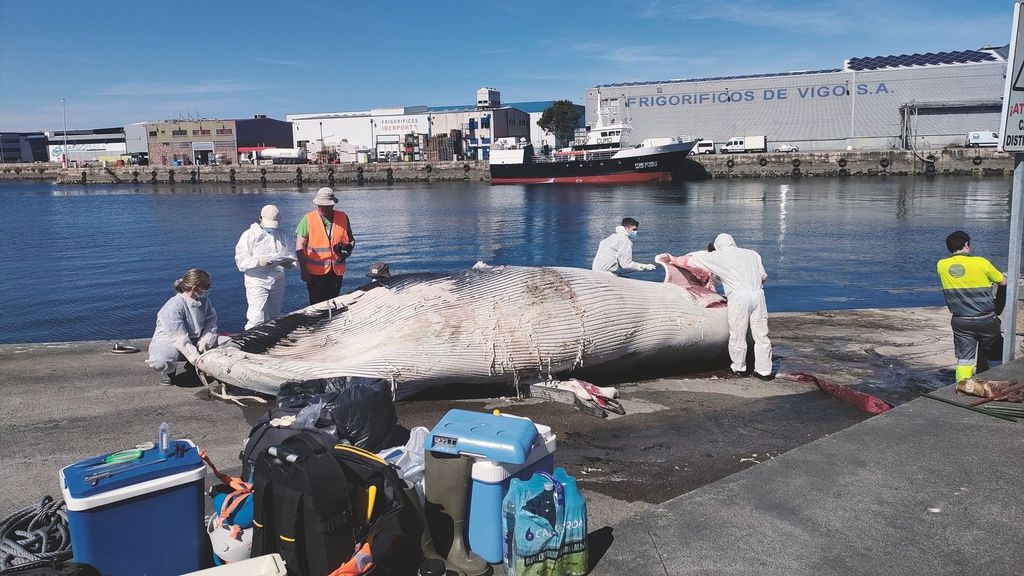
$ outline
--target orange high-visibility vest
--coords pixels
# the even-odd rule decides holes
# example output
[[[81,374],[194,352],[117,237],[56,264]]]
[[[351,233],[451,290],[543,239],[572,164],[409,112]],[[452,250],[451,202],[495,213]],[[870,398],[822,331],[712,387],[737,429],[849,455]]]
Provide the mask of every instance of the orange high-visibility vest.
[[[313,210],[306,215],[309,236],[303,253],[302,265],[311,275],[324,275],[331,271],[340,276],[344,274],[345,268],[345,263],[338,263],[336,254],[333,247],[337,245],[349,243],[350,239],[348,233],[349,221],[345,212],[334,210],[331,236],[329,237],[324,223],[318,210]]]

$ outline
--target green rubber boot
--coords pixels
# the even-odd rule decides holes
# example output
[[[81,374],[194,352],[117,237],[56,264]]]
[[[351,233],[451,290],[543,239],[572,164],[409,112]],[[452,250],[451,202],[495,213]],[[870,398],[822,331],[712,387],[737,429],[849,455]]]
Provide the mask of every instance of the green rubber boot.
[[[415,521],[421,529],[420,545],[422,554],[425,559],[431,559],[444,560],[436,551],[424,510],[418,494],[414,487],[407,486],[404,490],[406,495],[406,499],[410,502],[414,511]]]
[[[472,460],[464,456],[436,453],[426,450],[425,457],[426,516],[437,552],[446,558],[447,567],[467,576],[480,576],[489,572],[489,564],[470,550],[467,542],[466,529],[471,481]]]

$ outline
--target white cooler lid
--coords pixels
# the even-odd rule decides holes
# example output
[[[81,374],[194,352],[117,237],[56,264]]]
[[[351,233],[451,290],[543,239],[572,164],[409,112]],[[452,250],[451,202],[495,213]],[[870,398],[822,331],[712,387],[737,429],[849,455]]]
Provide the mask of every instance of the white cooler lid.
[[[519,464],[498,463],[486,460],[475,460],[472,467],[471,476],[473,480],[495,484],[501,482],[556,451],[556,435],[550,427],[542,424],[534,423],[537,429],[537,436],[533,447],[528,455],[525,463]]]

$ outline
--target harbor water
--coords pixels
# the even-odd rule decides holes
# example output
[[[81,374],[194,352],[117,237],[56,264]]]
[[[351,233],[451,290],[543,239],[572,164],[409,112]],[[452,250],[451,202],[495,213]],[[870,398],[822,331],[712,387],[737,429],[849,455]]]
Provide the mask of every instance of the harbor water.
[[[805,179],[784,181],[726,180],[620,186],[492,186],[486,183],[413,184],[338,188],[339,208],[348,212],[358,244],[346,272],[343,291],[360,286],[371,263],[387,261],[393,273],[466,269],[478,261],[493,265],[588,267],[600,240],[610,234],[624,215],[641,221],[633,252],[636,261],[649,262],[660,252],[679,254],[705,247],[720,232],[732,233],[739,245],[759,250],[770,277],[766,289],[770,312],[942,305],[934,263],[946,254],[944,237],[958,227],[970,232],[974,250],[1005,270],[1007,255],[1010,179],[893,177],[886,179]],[[1,276],[0,342],[42,342],[146,337],[151,335],[157,310],[173,293],[171,283],[190,267],[202,267],[213,274],[213,298],[222,331],[241,331],[246,307],[242,279],[233,262],[235,242],[267,202],[280,207],[283,225],[290,235],[301,215],[312,209],[314,187],[269,189],[220,185],[60,185],[31,182],[0,182],[0,243],[6,256],[6,271]],[[305,287],[296,271],[290,271],[284,309],[290,311],[307,304]],[[661,281],[661,272],[635,273],[638,280]]]

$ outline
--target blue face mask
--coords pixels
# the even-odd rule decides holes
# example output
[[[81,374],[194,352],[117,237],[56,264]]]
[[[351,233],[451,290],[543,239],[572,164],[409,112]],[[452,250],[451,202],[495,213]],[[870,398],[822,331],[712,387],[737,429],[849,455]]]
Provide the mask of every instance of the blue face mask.
[[[274,228],[270,228],[265,226],[260,225],[263,230],[269,234],[273,234]]]
[[[635,239],[637,236],[638,231],[636,230],[632,230],[628,232],[628,237],[631,239]]]

